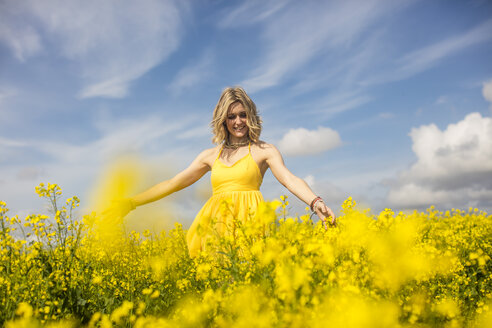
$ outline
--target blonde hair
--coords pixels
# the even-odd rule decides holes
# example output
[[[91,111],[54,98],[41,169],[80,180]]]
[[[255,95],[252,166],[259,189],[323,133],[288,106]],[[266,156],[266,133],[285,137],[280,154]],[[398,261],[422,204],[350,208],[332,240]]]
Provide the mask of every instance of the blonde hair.
[[[257,112],[256,105],[241,87],[229,87],[224,89],[214,110],[213,114],[213,118],[210,124],[214,135],[212,141],[217,144],[227,142],[229,135],[225,122],[226,122],[228,112],[231,105],[238,102],[241,103],[246,111],[247,119],[246,123],[248,127],[248,136],[251,141],[258,142],[262,127],[261,128],[262,121]]]

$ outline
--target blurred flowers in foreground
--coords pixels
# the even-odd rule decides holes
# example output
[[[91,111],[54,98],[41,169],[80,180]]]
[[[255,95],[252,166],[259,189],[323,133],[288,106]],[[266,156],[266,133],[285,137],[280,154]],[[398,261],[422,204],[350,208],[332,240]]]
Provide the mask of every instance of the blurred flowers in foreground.
[[[115,326],[154,327],[197,327],[204,326],[231,327],[325,327],[329,324],[335,327],[458,327],[467,326],[490,327],[492,322],[492,251],[491,216],[476,209],[440,212],[431,207],[425,213],[397,214],[387,209],[376,215],[367,210],[359,210],[351,197],[344,202],[338,225],[327,230],[318,222],[313,222],[308,214],[300,217],[288,217],[286,199],[262,204],[256,215],[245,222],[236,221],[232,230],[223,235],[211,233],[205,251],[193,259],[189,257],[181,224],[159,233],[128,231],[123,220],[105,229],[98,228],[99,217],[96,211],[80,220],[73,215],[80,202],[77,197],[69,198],[61,205],[61,188],[55,184],[41,185],[35,191],[52,204],[52,216],[31,214],[24,219],[7,216],[8,210],[4,201],[0,203],[0,322],[7,327],[110,327]]]

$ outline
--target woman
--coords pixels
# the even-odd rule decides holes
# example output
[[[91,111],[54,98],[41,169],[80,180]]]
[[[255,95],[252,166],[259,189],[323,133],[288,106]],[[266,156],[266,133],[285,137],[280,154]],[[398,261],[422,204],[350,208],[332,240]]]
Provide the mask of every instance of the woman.
[[[155,201],[192,184],[198,180],[206,173],[211,170],[211,179],[213,190],[213,195],[206,203],[197,215],[187,234],[187,239],[190,255],[195,256],[203,248],[206,236],[198,231],[208,227],[213,223],[215,230],[222,234],[226,232],[234,216],[241,221],[253,216],[258,204],[264,200],[259,190],[265,171],[270,168],[277,180],[300,199],[310,206],[313,211],[326,223],[325,218],[331,217],[330,223],[335,225],[335,216],[332,210],[326,206],[321,198],[316,196],[305,182],[291,173],[285,166],[280,152],[272,145],[259,140],[261,129],[261,120],[257,113],[256,106],[243,89],[239,87],[224,89],[214,110],[211,124],[214,135],[213,140],[218,146],[205,150],[197,156],[190,166],[171,179],[161,182],[148,190],[127,200],[120,213],[124,216],[135,207]],[[221,214],[221,208],[225,201],[229,201],[233,215],[225,216]]]

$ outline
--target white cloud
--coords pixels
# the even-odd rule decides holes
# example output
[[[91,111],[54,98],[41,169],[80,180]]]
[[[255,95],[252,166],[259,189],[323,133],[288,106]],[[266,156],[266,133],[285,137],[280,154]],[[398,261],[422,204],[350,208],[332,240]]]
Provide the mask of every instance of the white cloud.
[[[492,80],[489,81],[484,83],[483,84],[482,94],[485,99],[491,103],[490,107],[489,107],[492,112]]]
[[[434,190],[425,186],[410,183],[412,184],[406,184],[391,192],[389,196],[389,201],[393,204],[407,208],[422,207],[426,207],[430,205],[435,205],[442,206],[448,209],[455,208],[459,208],[478,207],[483,210],[490,206],[490,199],[492,199],[492,190],[484,188],[479,189],[471,187],[466,187],[455,190]]]
[[[391,203],[397,206],[411,207],[418,206],[424,207],[432,204],[453,207],[472,205],[492,206],[491,198],[492,190],[492,118],[482,116],[478,113],[472,113],[456,124],[450,124],[443,132],[434,124],[412,129],[410,135],[413,142],[412,148],[417,157],[417,162],[408,170],[401,173],[395,184],[391,187],[388,198]]]
[[[278,144],[279,148],[283,154],[290,156],[306,155],[310,155],[324,152],[337,147],[341,145],[341,139],[339,135],[336,131],[326,127],[318,127],[318,130],[308,130],[303,128],[293,129],[289,130],[282,138]]]
[[[165,0],[125,1],[109,0],[105,1],[89,0],[72,1],[54,0],[39,1],[27,0],[25,1],[8,1],[2,5],[3,11],[0,15],[0,41],[5,43],[19,60],[25,60],[37,54],[42,50],[54,56],[62,56],[75,63],[84,81],[84,86],[78,95],[83,98],[90,97],[123,97],[127,94],[130,83],[144,74],[158,64],[177,48],[180,40],[183,16],[187,11],[182,1]]]

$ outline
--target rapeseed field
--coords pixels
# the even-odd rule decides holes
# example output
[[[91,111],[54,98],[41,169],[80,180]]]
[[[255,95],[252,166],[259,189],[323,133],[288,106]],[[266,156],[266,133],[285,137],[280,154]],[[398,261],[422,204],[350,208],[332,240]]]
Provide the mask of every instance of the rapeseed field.
[[[287,198],[263,204],[254,218],[246,222],[235,222],[226,235],[220,236],[203,228],[203,233],[210,235],[205,251],[195,258],[189,258],[183,227],[177,223],[173,229],[159,233],[127,231],[123,222],[116,220],[108,222],[95,213],[78,218],[76,214],[79,200],[76,196],[61,202],[61,188],[55,184],[41,184],[36,189],[37,194],[51,203],[52,215],[30,215],[23,219],[8,216],[7,204],[0,201],[0,323],[9,327],[492,327],[492,216],[478,209],[439,211],[432,206],[426,212],[395,213],[389,208],[378,214],[359,209],[350,197],[344,202],[337,226],[326,227],[320,222],[314,223],[309,214],[298,217],[289,217]],[[232,204],[223,203],[223,215],[229,215]]]

